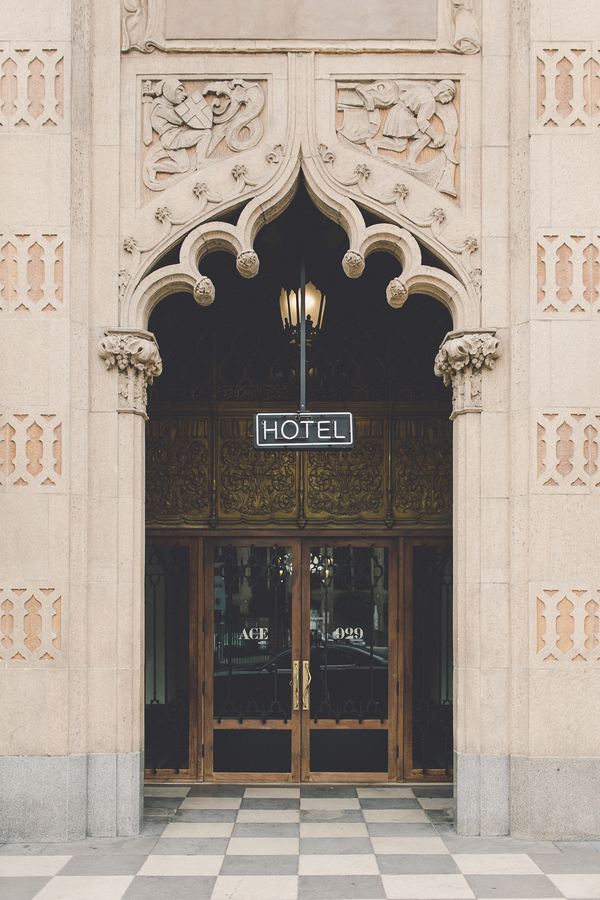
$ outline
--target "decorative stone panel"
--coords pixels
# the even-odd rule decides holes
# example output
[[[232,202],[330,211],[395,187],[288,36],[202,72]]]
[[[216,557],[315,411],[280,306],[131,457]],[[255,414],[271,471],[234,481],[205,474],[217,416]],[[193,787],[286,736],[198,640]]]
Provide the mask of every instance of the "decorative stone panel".
[[[5,490],[47,489],[53,491],[61,488],[64,476],[63,465],[63,448],[64,428],[63,416],[58,413],[45,413],[33,414],[15,411],[6,415],[0,414],[0,487]]]
[[[68,112],[68,100],[70,61],[68,43],[29,42],[17,43],[0,42],[0,133],[63,133],[69,131]]]
[[[535,616],[535,626],[532,631],[535,638],[535,646],[533,650],[534,663],[543,666],[562,667],[560,666],[596,665],[600,664],[600,591],[583,585],[574,585],[567,588],[549,584],[534,591],[532,609]]]
[[[589,42],[550,42],[546,44],[534,44],[532,48],[532,132],[537,133],[570,133],[577,134],[595,132],[600,124],[600,45]]]
[[[574,229],[569,233],[544,228],[536,237],[532,257],[534,268],[534,314],[547,318],[584,318],[600,312],[600,230]]]
[[[600,487],[600,463],[598,459],[600,426],[600,409],[590,410],[550,410],[536,414],[534,425],[535,429],[534,445],[535,455],[534,489],[539,493],[588,493]]]
[[[0,588],[0,666],[8,666],[55,665],[64,664],[64,636],[66,632],[63,603],[64,591],[57,586],[44,583],[20,583]]]
[[[68,242],[65,235],[46,231],[27,229],[15,231],[0,226],[0,312],[35,313],[53,314],[65,308],[67,281],[64,276],[68,266]]]

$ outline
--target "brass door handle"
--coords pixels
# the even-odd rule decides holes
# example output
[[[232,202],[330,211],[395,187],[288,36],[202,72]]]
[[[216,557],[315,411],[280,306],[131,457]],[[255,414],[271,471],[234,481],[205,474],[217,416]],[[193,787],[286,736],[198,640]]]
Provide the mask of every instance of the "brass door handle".
[[[292,706],[293,710],[300,710],[300,663],[298,660],[294,660],[292,664],[292,678],[290,685],[292,688]]]
[[[310,702],[309,687],[312,679],[310,671],[310,664],[308,660],[303,661],[303,689],[302,706],[303,710],[308,710],[310,707]]]

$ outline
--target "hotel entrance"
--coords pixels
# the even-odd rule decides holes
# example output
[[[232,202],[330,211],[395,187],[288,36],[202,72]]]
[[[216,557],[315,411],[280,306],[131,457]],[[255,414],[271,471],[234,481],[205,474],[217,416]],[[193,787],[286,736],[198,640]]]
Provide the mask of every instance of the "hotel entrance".
[[[349,244],[343,230],[319,211],[301,185],[288,208],[255,236],[260,269],[253,279],[241,279],[231,256],[217,250],[203,258],[202,271],[218,289],[218,299],[208,307],[199,306],[189,293],[174,293],[159,302],[148,321],[163,359],[163,373],[149,389],[146,440],[146,773],[148,778],[219,781],[372,781],[450,778],[452,762],[452,434],[450,393],[432,371],[435,354],[453,322],[447,309],[433,297],[414,293],[399,310],[386,303],[386,288],[400,271],[396,257],[375,251],[361,279],[347,278],[339,264]],[[300,270],[300,248],[310,295],[316,298],[306,355],[306,399],[311,415],[341,410],[354,416],[353,447],[291,449],[255,446],[255,415],[297,411],[300,382],[298,336],[294,330],[293,298]],[[423,260],[436,263],[423,246]]]
[[[250,541],[234,538],[150,540],[147,550],[147,638],[146,773],[148,777],[224,781],[391,781],[450,777],[452,749],[452,592],[451,543],[446,537],[296,537]]]

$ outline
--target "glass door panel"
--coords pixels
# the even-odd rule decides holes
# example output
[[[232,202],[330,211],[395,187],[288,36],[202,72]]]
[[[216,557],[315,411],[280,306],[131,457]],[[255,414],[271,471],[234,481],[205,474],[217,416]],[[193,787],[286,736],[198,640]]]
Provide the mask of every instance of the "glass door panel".
[[[209,729],[210,758],[206,768],[216,776],[220,773],[272,773],[292,775],[299,722],[293,724],[299,715],[297,695],[299,688],[299,627],[294,630],[293,599],[294,564],[292,546],[227,545],[210,547],[212,622],[206,630],[212,645],[207,655],[207,695],[206,713],[212,723]]]
[[[310,698],[305,712],[303,749],[308,756],[303,767],[304,773],[379,773],[387,779],[390,759],[394,758],[389,741],[390,720],[396,721],[396,702],[389,703],[390,695],[397,699],[396,631],[390,636],[390,602],[396,610],[396,594],[390,583],[390,546],[381,544],[334,546],[311,544],[305,557],[305,617],[309,615],[309,640]]]

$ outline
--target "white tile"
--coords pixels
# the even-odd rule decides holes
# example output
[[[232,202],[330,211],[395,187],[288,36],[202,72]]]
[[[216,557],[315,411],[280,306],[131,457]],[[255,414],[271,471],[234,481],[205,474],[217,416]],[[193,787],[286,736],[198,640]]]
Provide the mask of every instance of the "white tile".
[[[300,856],[299,865],[299,875],[312,876],[379,875],[379,870],[376,858],[370,854],[342,855],[334,855],[309,854]]]
[[[299,838],[231,838],[227,848],[227,855],[246,855],[250,856],[255,855],[299,855]]]
[[[453,798],[416,798],[423,809],[430,809],[434,810],[443,809],[454,809],[454,802]]]
[[[580,874],[572,875],[568,874],[552,875],[546,875],[567,898],[595,898],[600,898],[600,875],[596,874]]]
[[[43,876],[55,876],[60,870],[72,857],[70,856],[46,856],[2,855],[0,858],[0,877]]]
[[[387,898],[393,898],[393,900],[410,900],[417,897],[421,900],[473,900],[474,896],[465,878],[461,875],[381,875]]]
[[[300,787],[283,788],[277,787],[262,787],[260,788],[246,788],[244,797],[248,799],[296,799],[300,798]]]
[[[300,808],[304,810],[342,810],[347,809],[349,810],[360,809],[360,805],[358,799],[344,798],[303,798],[300,802]]]
[[[238,823],[291,823],[295,824],[299,822],[299,810],[239,810],[236,822]]]
[[[219,798],[207,797],[203,798],[193,797],[187,797],[181,804],[180,809],[215,809],[226,810],[239,809],[242,801],[241,798]]]
[[[449,854],[449,851],[441,838],[437,837],[371,837],[371,841],[375,854],[381,855],[388,854],[400,855],[423,854]]]
[[[356,788],[358,797],[366,799],[388,798],[414,799],[414,794],[411,788],[391,786],[379,786],[364,788],[360,787]]]
[[[41,889],[35,896],[37,900],[120,900],[135,876],[56,876]]]
[[[300,837],[305,838],[368,837],[368,832],[365,824],[360,823],[300,823]]]
[[[253,900],[296,900],[298,891],[298,877],[294,875],[290,876],[278,875],[274,876],[218,876],[211,896],[212,900]]]
[[[536,875],[543,874],[541,870],[527,854],[453,854],[453,858],[461,872],[466,875],[489,875],[504,874],[517,875],[521,874],[528,875]]]
[[[169,855],[156,854],[148,857],[137,874],[141,876],[214,876],[219,874],[224,856],[198,855]]]
[[[160,786],[152,785],[144,787],[144,796],[147,797],[178,797],[176,798],[186,797],[191,789],[191,786],[183,786],[179,785],[167,786],[162,785]]]
[[[198,823],[172,822],[167,825],[161,837],[175,838],[177,837],[184,838],[223,838],[230,837],[235,823]]]
[[[421,823],[428,823],[430,821],[425,812],[415,809],[385,809],[381,810],[363,810],[363,815],[366,823],[408,823],[412,824]]]

